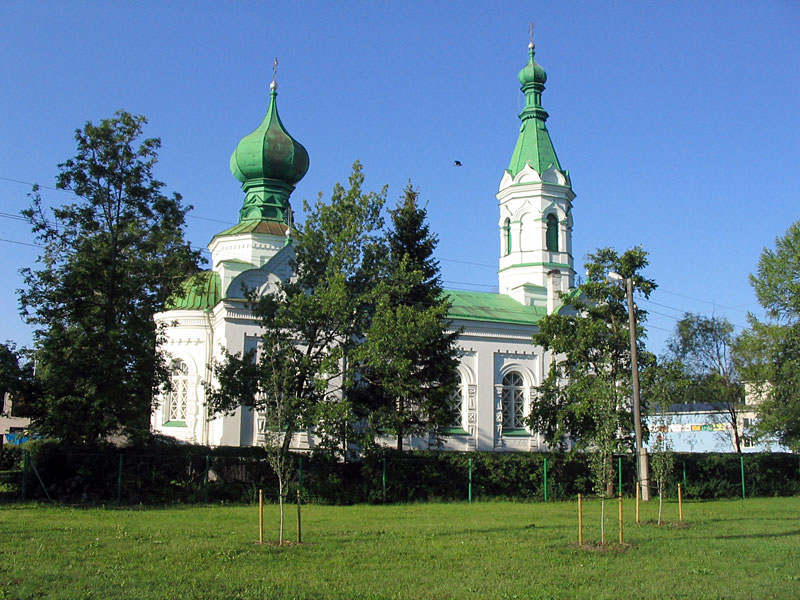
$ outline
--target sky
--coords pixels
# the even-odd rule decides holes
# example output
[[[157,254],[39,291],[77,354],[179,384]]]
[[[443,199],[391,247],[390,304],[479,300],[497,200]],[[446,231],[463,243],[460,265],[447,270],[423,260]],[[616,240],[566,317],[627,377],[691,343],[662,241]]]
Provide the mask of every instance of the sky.
[[[229,157],[239,140],[259,125],[267,108],[273,58],[278,57],[278,106],[284,126],[310,153],[310,169],[291,196],[295,209],[346,180],[355,159],[363,163],[367,190],[389,185],[388,206],[394,206],[409,180],[418,188],[439,242],[437,254],[446,288],[496,291],[499,247],[497,189],[515,146],[523,100],[516,74],[526,64],[530,21],[535,23],[536,60],[549,74],[542,104],[550,115],[547,125],[562,166],[570,171],[574,193],[573,255],[579,275],[587,252],[606,246],[622,251],[640,244],[650,255],[646,274],[659,285],[649,299],[636,299],[648,312],[648,348],[660,354],[677,320],[686,312],[726,317],[741,331],[749,311],[762,314],[748,280],[762,252],[800,216],[800,76],[800,2],[796,0],[647,0],[535,2],[304,2],[117,2],[4,0],[0,5],[0,271],[0,339],[30,346],[33,330],[18,316],[19,269],[34,266],[40,249],[19,212],[28,205],[31,183],[38,183],[49,207],[74,200],[68,192],[54,190],[58,164],[75,155],[74,131],[88,121],[97,122],[121,109],[148,117],[145,135],[163,140],[155,175],[192,206],[185,234],[194,246],[204,249],[214,234],[236,222],[244,195],[229,169]]]

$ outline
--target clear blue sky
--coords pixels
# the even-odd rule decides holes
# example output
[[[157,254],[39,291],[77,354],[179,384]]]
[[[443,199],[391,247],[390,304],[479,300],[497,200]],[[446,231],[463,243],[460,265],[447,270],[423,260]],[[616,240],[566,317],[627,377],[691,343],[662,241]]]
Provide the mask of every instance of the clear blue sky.
[[[29,186],[8,179],[54,186],[58,164],[74,154],[73,131],[88,120],[98,121],[120,108],[149,117],[147,133],[164,141],[157,176],[194,206],[186,231],[193,244],[204,248],[214,234],[236,220],[243,195],[227,164],[236,142],[259,124],[266,109],[273,56],[278,56],[279,109],[286,128],[309,150],[311,167],[292,196],[295,207],[347,178],[353,160],[363,162],[369,188],[389,184],[392,205],[410,178],[428,202],[430,225],[440,238],[438,253],[447,287],[488,291],[497,284],[498,212],[495,194],[517,138],[522,97],[516,75],[527,61],[528,21],[535,21],[536,59],[549,73],[543,104],[550,114],[548,126],[562,165],[571,171],[574,190],[574,253],[579,274],[586,251],[609,245],[621,251],[641,243],[650,254],[649,274],[660,286],[648,302],[650,347],[658,352],[684,310],[725,316],[738,325],[746,325],[746,311],[759,309],[748,282],[762,249],[799,217],[800,178],[800,3],[794,0],[495,2],[65,2],[4,0],[0,5],[0,246],[5,258],[0,263],[0,338],[30,344],[31,333],[18,316],[16,289],[22,285],[17,270],[33,263],[38,253],[26,224],[12,217],[27,205]],[[43,189],[44,200],[54,205],[70,199],[65,192]]]

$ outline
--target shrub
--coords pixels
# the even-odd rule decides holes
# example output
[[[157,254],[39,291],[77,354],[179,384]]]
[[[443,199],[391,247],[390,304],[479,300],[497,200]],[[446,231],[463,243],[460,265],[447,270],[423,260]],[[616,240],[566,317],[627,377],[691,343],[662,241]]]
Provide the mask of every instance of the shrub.
[[[266,502],[276,502],[277,479],[269,466],[263,448],[209,447],[153,439],[146,444],[121,448],[105,444],[88,447],[71,446],[52,440],[37,440],[20,447],[5,447],[0,455],[0,465],[8,471],[3,490],[5,499],[19,499],[23,451],[30,452],[31,461],[52,499],[63,502],[106,503],[120,501],[125,504],[201,503],[207,493],[210,502],[253,502],[262,488]],[[326,452],[296,455],[294,479],[289,486],[290,501],[299,489],[305,501],[329,504],[383,503],[385,474],[385,502],[458,501],[467,500],[469,465],[472,461],[472,499],[493,499],[542,500],[544,496],[544,460],[548,461],[548,499],[566,500],[593,493],[587,455],[576,453],[515,453],[414,451],[401,453],[384,448],[347,463]],[[676,454],[674,480],[681,481],[686,472],[685,497],[699,499],[741,497],[741,475],[739,454]],[[796,454],[745,454],[744,458],[747,496],[774,496],[800,493],[800,467]],[[622,456],[623,494],[635,494],[635,463],[632,455]],[[34,473],[29,474],[27,490],[29,500],[46,497]],[[674,497],[677,489],[672,485],[667,494]],[[613,461],[616,470],[619,457]]]

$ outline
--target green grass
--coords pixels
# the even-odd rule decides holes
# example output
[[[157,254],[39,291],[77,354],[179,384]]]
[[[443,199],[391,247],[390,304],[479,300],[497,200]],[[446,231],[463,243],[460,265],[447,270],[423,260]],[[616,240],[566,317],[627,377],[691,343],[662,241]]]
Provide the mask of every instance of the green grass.
[[[0,507],[0,598],[109,599],[115,598],[180,599],[205,598],[411,599],[578,598],[691,598],[800,598],[800,497],[688,503],[684,508],[685,526],[677,526],[677,504],[666,504],[666,526],[633,523],[633,501],[625,502],[625,548],[612,543],[607,550],[577,548],[576,503],[465,503],[343,507],[305,506],[303,510],[304,544],[281,547],[257,544],[257,508],[253,506],[146,509],[89,509],[22,505]],[[599,539],[599,501],[585,503],[584,539],[590,541]],[[265,539],[275,539],[277,506],[265,506]],[[607,504],[609,540],[617,541],[617,503]],[[656,502],[643,507],[642,520],[656,519]],[[294,538],[295,511],[289,508],[287,538]]]

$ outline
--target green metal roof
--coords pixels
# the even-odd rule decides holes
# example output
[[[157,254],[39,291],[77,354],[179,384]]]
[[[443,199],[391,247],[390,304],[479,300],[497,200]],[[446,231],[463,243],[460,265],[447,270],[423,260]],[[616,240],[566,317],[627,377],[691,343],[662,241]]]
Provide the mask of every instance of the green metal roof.
[[[519,72],[519,79],[522,84],[521,88],[526,98],[526,104],[519,117],[522,121],[520,132],[508,169],[512,176],[515,176],[528,164],[540,174],[552,167],[563,172],[547,129],[545,122],[549,115],[543,108],[541,104],[541,95],[545,87],[546,74],[540,65],[535,62],[533,44],[529,48],[529,63]]]
[[[247,233],[263,233],[278,236],[285,236],[287,228],[286,224],[273,221],[243,221],[219,233],[215,236],[233,235]],[[297,232],[293,228],[292,232],[294,237]]]
[[[166,310],[199,310],[211,308],[217,304],[221,297],[221,281],[218,273],[211,271],[203,271],[190,277],[181,284],[181,291],[169,298],[165,304]]]
[[[270,102],[265,118],[256,130],[240,140],[230,159],[231,172],[242,183],[245,199],[240,214],[240,222],[259,221],[273,221],[286,223],[290,221],[289,197],[296,183],[302,179],[309,167],[309,155],[304,147],[289,135],[279,117],[277,107],[277,86],[273,80],[271,85]]]
[[[240,140],[230,159],[230,167],[233,174],[240,182],[244,183],[251,180],[264,179],[280,180],[289,184],[295,184],[303,178],[309,168],[309,157],[305,148],[288,133],[282,123],[278,114],[276,98],[277,94],[274,82],[270,95],[270,102],[266,116],[257,129]]]
[[[535,325],[546,313],[546,308],[542,306],[527,306],[504,294],[455,290],[444,290],[452,305],[448,313],[448,318],[491,322]]]

